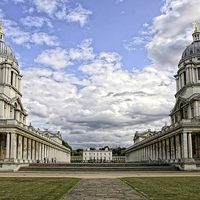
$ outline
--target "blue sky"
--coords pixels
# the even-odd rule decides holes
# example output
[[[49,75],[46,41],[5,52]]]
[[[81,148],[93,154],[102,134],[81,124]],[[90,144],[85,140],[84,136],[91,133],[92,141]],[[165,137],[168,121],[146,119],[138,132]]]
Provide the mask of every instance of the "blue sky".
[[[23,77],[22,81],[23,103],[29,114],[28,120],[35,128],[48,129],[53,132],[60,131],[63,137],[73,148],[102,147],[106,145],[113,147],[117,145],[128,147],[133,144],[133,136],[136,131],[144,131],[148,129],[159,130],[166,123],[171,123],[168,116],[175,102],[174,96],[176,87],[173,75],[176,73],[178,63],[184,48],[192,42],[192,35],[194,29],[190,22],[199,21],[200,7],[200,0],[87,0],[1,0],[0,5],[0,19],[4,24],[2,28],[5,34],[5,42],[10,45],[16,54]]]

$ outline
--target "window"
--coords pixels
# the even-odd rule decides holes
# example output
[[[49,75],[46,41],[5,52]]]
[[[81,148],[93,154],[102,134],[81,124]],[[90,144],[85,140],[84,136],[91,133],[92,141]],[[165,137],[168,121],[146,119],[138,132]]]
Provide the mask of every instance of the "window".
[[[200,80],[200,66],[198,69],[198,80]]]
[[[184,80],[184,85],[186,85],[186,72],[183,72]]]
[[[106,155],[106,153],[103,154]]]
[[[86,153],[85,154],[86,156]]]
[[[98,152],[97,155],[98,157]]]
[[[11,85],[13,85],[13,71],[11,71]]]

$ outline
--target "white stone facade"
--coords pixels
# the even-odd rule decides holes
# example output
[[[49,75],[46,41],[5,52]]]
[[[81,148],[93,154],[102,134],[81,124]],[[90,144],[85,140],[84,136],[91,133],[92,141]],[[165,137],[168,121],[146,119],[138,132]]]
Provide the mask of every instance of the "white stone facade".
[[[176,80],[176,93],[175,95],[176,101],[175,105],[170,114],[171,120],[171,125],[169,126],[165,125],[160,132],[152,132],[136,133],[134,139],[134,145],[126,149],[126,162],[139,162],[144,161],[149,162],[149,159],[156,161],[159,157],[164,162],[177,164],[181,170],[200,170],[200,33],[196,27],[193,36],[193,41],[191,45],[187,46],[178,65],[178,70],[175,76]]]
[[[54,134],[51,133],[47,130],[42,132],[39,130],[35,130],[31,125],[27,126],[26,121],[27,112],[23,107],[21,100],[22,95],[21,92],[21,82],[22,76],[18,68],[18,63],[15,57],[15,53],[13,51],[4,41],[4,35],[2,30],[0,28],[0,170],[4,168],[6,163],[22,163],[40,162],[44,162],[44,158],[56,158],[56,162],[70,162],[70,149],[69,149],[62,145],[62,138],[60,133]],[[6,165],[10,167],[10,164]]]
[[[83,150],[83,161],[86,162],[111,162],[112,160],[112,150],[108,150],[108,148],[107,148],[104,150],[91,150],[88,148],[87,150]]]

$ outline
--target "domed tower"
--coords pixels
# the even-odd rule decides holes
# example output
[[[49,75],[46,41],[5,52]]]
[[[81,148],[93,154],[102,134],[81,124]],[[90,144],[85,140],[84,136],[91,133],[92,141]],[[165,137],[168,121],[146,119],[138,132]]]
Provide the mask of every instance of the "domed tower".
[[[177,90],[175,95],[176,101],[176,103],[170,114],[172,124],[177,122],[183,119],[200,119],[200,33],[197,27],[197,23],[193,23],[194,26],[195,24],[195,30],[193,34],[192,33],[193,38],[193,42],[188,46],[186,48],[183,52],[181,59],[178,65],[178,68],[177,75],[175,75],[176,81],[176,90]]]
[[[21,101],[22,94],[21,93],[21,80],[22,76],[18,68],[18,63],[16,59],[15,54],[11,47],[4,42],[4,34],[1,27],[2,23],[0,23],[0,119],[15,119],[25,124],[26,122],[26,118],[27,114],[25,109],[23,107]]]

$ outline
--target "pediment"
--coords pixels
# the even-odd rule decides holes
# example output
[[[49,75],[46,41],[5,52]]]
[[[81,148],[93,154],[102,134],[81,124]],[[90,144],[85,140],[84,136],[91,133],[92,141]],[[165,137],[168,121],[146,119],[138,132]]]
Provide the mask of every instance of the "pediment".
[[[179,96],[175,104],[173,110],[172,108],[171,113],[175,112],[175,111],[180,109],[180,105],[183,104],[184,105],[189,103],[188,100],[180,96]]]
[[[15,102],[17,102],[20,107],[20,110],[24,112],[26,112],[26,111],[23,107],[21,100],[19,97],[15,97],[11,99],[9,103],[13,105],[14,105]]]

